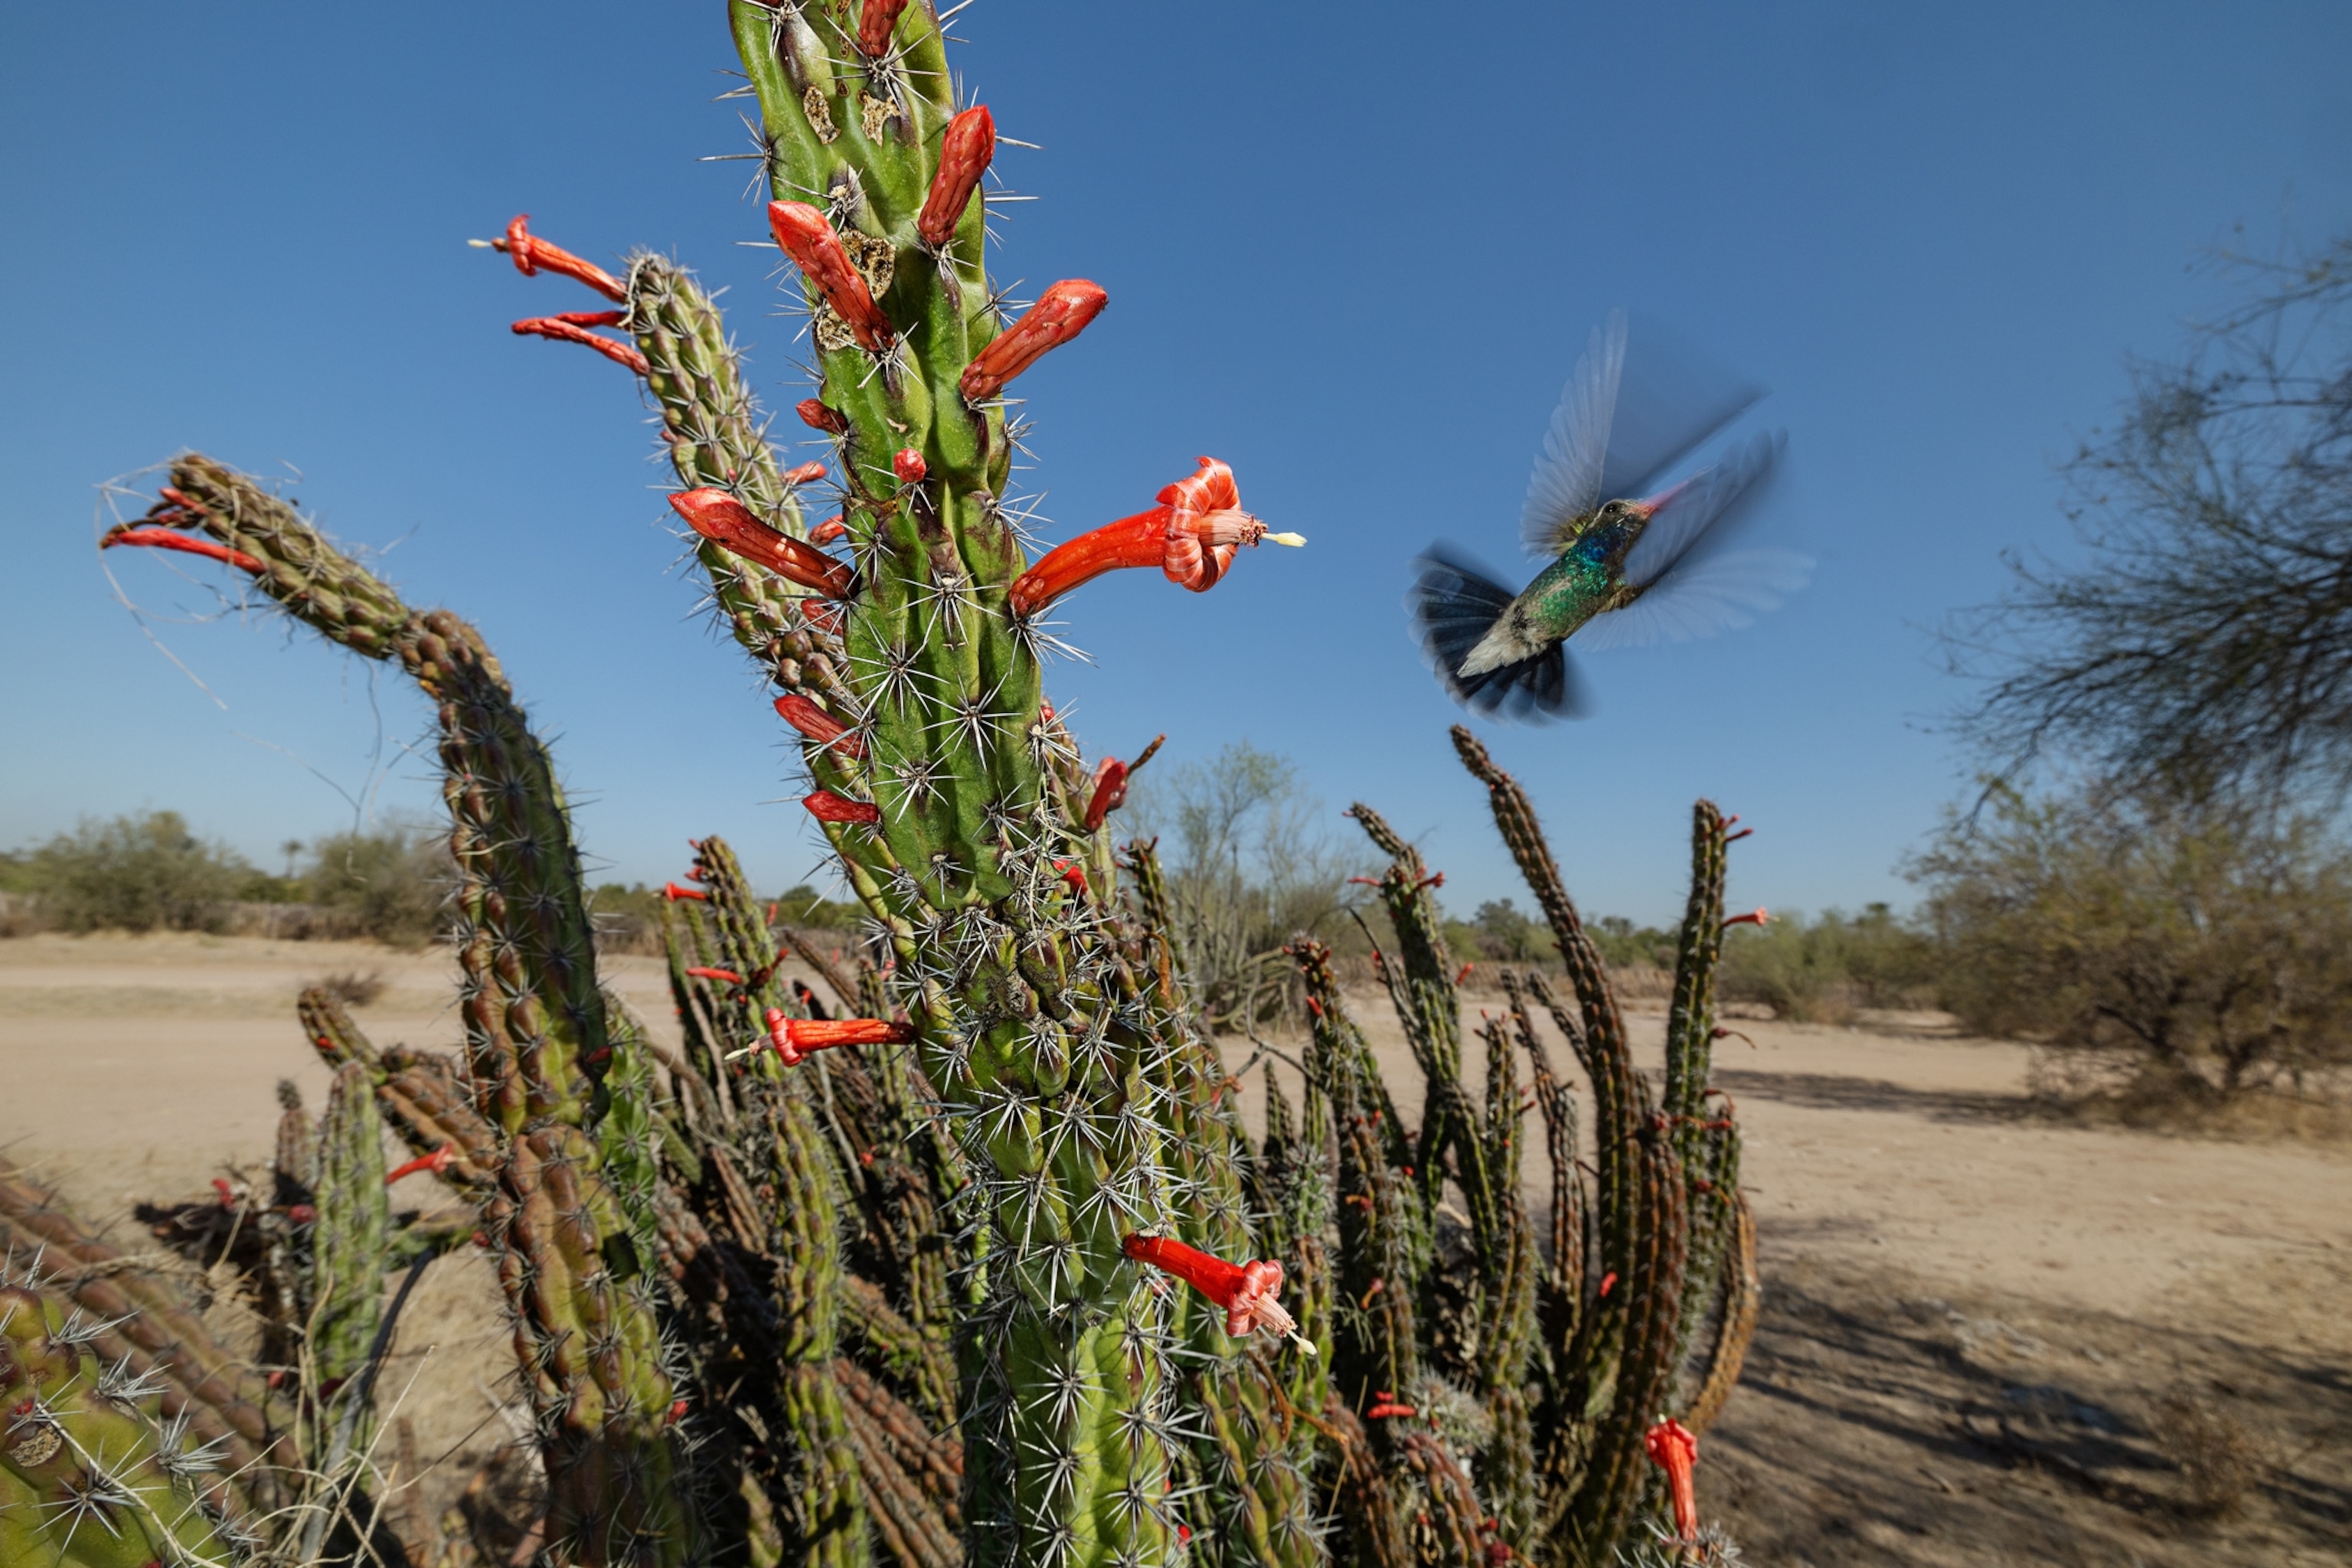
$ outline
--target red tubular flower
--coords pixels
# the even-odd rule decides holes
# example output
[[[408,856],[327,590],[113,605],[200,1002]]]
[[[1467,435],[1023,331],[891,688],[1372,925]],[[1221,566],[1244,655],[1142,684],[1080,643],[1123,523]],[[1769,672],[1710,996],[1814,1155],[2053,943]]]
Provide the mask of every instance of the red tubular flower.
[[[586,345],[641,376],[648,372],[648,361],[636,348],[586,330],[593,325],[618,325],[621,311],[569,313],[551,317],[528,319],[512,322],[510,330],[518,335],[533,335]]]
[[[664,890],[665,899],[671,901],[685,900],[708,902],[709,894],[701,890],[681,887],[673,881],[666,884]]]
[[[501,239],[471,242],[509,254],[523,275],[531,276],[542,269],[572,277],[617,302],[626,303],[626,289],[621,281],[604,269],[527,232],[528,214],[514,217]]]
[[[823,478],[826,470],[826,466],[822,460],[814,460],[787,470],[783,476],[784,483],[795,486],[813,482]]]
[[[696,966],[686,968],[683,973],[689,976],[719,981],[733,984],[741,984],[743,981],[741,975],[733,971],[719,967]]]
[[[842,517],[837,514],[826,520],[810,531],[809,540],[812,543],[823,545],[845,537],[847,531]]]
[[[1068,279],[1052,285],[1031,310],[988,344],[964,369],[959,384],[967,402],[979,405],[995,396],[1045,353],[1079,334],[1105,307],[1108,292],[1087,279]]]
[[[870,58],[879,58],[887,52],[896,25],[908,0],[864,0],[857,37],[859,50]]]
[[[1095,773],[1094,784],[1082,821],[1087,832],[1099,829],[1109,812],[1123,805],[1131,773],[1146,763],[1165,741],[1164,733],[1156,737],[1130,764],[1111,757],[1103,759]]]
[[[430,1154],[417,1157],[388,1172],[384,1181],[387,1187],[408,1175],[423,1171],[428,1171],[437,1175],[443,1173],[457,1157],[454,1144],[446,1143]]]
[[[1205,592],[1222,579],[1239,547],[1266,541],[1295,546],[1306,542],[1296,534],[1270,533],[1263,522],[1239,509],[1237,488],[1228,465],[1203,456],[1194,474],[1160,490],[1157,508],[1106,525],[1054,549],[1015,581],[1008,600],[1017,614],[1029,614],[1105,572],[1131,567],[1160,567],[1170,580],[1194,592]]]
[[[863,740],[812,700],[794,694],[789,694],[776,699],[774,706],[780,716],[812,742],[838,750],[851,757],[862,757],[865,750]]]
[[[768,208],[772,230],[779,245],[849,328],[860,345],[870,353],[882,353],[894,340],[894,331],[822,211],[803,202],[772,202]]]
[[[911,447],[899,449],[893,457],[893,473],[902,486],[920,483],[927,476],[927,464],[920,452]]]
[[[803,797],[803,805],[821,822],[841,824],[875,824],[880,821],[879,808],[874,805],[855,801],[828,789],[820,789]]]
[[[1722,923],[1725,928],[1746,924],[1752,924],[1761,928],[1769,922],[1769,910],[1759,908],[1752,911],[1727,918]]]
[[[1128,1258],[1176,1274],[1226,1311],[1226,1333],[1237,1339],[1258,1328],[1294,1340],[1312,1354],[1313,1344],[1298,1334],[1296,1321],[1276,1298],[1283,1281],[1283,1268],[1276,1261],[1250,1261],[1236,1266],[1172,1238],[1129,1234],[1123,1238],[1122,1250]]]
[[[1644,1448],[1652,1461],[1666,1471],[1671,1491],[1675,1524],[1679,1540],[1687,1542],[1696,1541],[1699,1530],[1695,1494],[1694,1469],[1698,1445],[1695,1435],[1670,1417],[1653,1426],[1644,1436]]]
[[[852,589],[850,569],[803,541],[793,540],[768,525],[735,499],[719,489],[704,488],[671,495],[668,501],[699,535],[814,592],[834,598],[845,597]]]
[[[121,546],[165,549],[191,553],[232,565],[257,576],[268,570],[263,561],[214,540],[180,532],[166,527],[121,527],[109,531],[101,540],[101,549]]]
[[[801,400],[796,405],[795,411],[803,423],[813,428],[834,435],[845,434],[849,427],[845,417],[815,397]]]
[[[1414,1416],[1418,1415],[1416,1407],[1398,1402],[1392,1392],[1382,1390],[1375,1393],[1376,1403],[1365,1412],[1367,1418],[1374,1419]]]
[[[935,250],[943,247],[953,236],[972,194],[992,159],[995,137],[992,113],[983,104],[968,110],[952,118],[943,134],[939,167],[917,223],[919,237]]]
[[[1056,873],[1068,887],[1074,897],[1084,897],[1087,889],[1087,881],[1083,868],[1076,860],[1056,860],[1053,865]]]
[[[772,1041],[785,1067],[797,1066],[810,1052],[836,1047],[911,1043],[917,1033],[909,1024],[871,1019],[817,1020],[789,1018],[781,1009],[770,1008],[764,1016]]]

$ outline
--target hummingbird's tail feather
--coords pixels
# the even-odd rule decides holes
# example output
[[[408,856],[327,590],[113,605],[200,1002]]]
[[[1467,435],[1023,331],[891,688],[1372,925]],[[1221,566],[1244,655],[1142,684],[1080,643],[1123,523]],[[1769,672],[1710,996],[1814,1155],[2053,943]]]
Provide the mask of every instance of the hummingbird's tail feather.
[[[1591,710],[1591,695],[1576,674],[1563,647],[1556,641],[1527,658],[1467,676],[1460,673],[1472,650],[1509,607],[1515,595],[1445,545],[1433,545],[1419,559],[1419,572],[1408,599],[1417,636],[1433,669],[1454,699],[1478,715],[1538,721],[1556,717],[1581,717]]]

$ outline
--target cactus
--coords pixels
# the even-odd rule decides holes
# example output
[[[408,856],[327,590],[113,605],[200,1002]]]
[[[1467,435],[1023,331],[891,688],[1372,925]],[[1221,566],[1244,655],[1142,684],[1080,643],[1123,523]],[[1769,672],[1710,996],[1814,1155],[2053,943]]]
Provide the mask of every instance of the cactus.
[[[780,980],[782,948],[724,843],[704,838],[662,921],[685,1051],[670,1058],[601,990],[569,825],[551,763],[478,635],[447,612],[416,613],[262,488],[200,457],[180,458],[156,508],[103,541],[209,555],[332,641],[407,669],[436,704],[456,859],[466,1061],[373,1048],[331,997],[304,997],[304,1031],[339,1072],[320,1154],[289,1120],[278,1197],[310,1193],[321,1300],[311,1347],[320,1368],[362,1360],[356,1129],[378,1117],[477,1207],[507,1292],[550,1483],[542,1551],[550,1562],[1118,1565],[1135,1563],[1604,1563],[1634,1537],[1663,1415],[1703,1426],[1727,1390],[1755,1313],[1752,1226],[1737,1196],[1738,1132],[1706,1089],[1727,824],[1702,802],[1663,1100],[1633,1068],[1614,998],[1518,786],[1455,732],[1567,960],[1572,1008],[1533,974],[1508,976],[1509,1013],[1478,1027],[1486,1088],[1469,1093],[1456,978],[1421,858],[1368,806],[1354,815],[1391,861],[1380,890],[1397,944],[1380,967],[1426,1083],[1421,1127],[1405,1128],[1319,948],[1294,946],[1312,1020],[1299,1104],[1274,1096],[1261,1147],[1243,1137],[1226,1068],[1188,1002],[1165,885],[1149,845],[1116,853],[1108,823],[1139,760],[1087,765],[1042,691],[1054,605],[1100,572],[1144,565],[1202,592],[1269,534],[1213,458],[1137,512],[1029,560],[1010,477],[1007,384],[1101,311],[1103,290],[1066,279],[1010,321],[983,266],[992,112],[954,99],[931,5],[733,2],[729,14],[758,114],[772,233],[795,269],[819,385],[796,409],[831,459],[790,467],[775,451],[712,299],[673,260],[640,253],[616,275],[512,224],[496,242],[523,273],[567,277],[615,308],[526,319],[517,332],[589,345],[643,381],[682,488],[673,497],[722,625],[752,658],[798,742],[809,810],[870,921],[857,974],[819,966],[848,1016],[824,1016]],[[1575,1168],[1578,1110],[1542,1044],[1541,1016],[1565,1033],[1593,1089],[1594,1184]],[[1553,1175],[1542,1235],[1522,1204],[1521,1057]],[[830,517],[812,528],[805,509],[826,476]]]

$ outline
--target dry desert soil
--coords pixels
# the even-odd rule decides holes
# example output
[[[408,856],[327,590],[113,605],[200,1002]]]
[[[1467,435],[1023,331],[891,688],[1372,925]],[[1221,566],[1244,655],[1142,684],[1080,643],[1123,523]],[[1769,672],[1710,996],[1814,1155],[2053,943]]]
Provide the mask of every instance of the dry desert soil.
[[[1738,1392],[1701,1447],[1702,1511],[1728,1526],[1755,1564],[2352,1564],[2352,1152],[2340,1142],[2236,1142],[2085,1126],[2051,1114],[2027,1090],[2029,1058],[2021,1047],[1947,1037],[1922,1018],[1857,1029],[1754,1022],[1719,1053],[1716,1080],[1737,1099],[1747,1136],[1745,1177],[1758,1217],[1768,1305]],[[283,1077],[318,1105],[327,1079],[294,1025],[298,987],[334,972],[379,974],[385,989],[358,1016],[376,1041],[452,1047],[459,1037],[446,954],[251,939],[35,936],[0,942],[0,1153],[52,1181],[129,1249],[149,1248],[131,1205],[197,1195],[222,1167],[266,1164]],[[436,1514],[520,1428],[499,1389],[507,1347],[486,1263],[470,1250],[435,1264],[402,1323],[394,1377]],[[671,1016],[659,963],[625,956],[608,964],[614,985],[659,1031]],[[1384,1001],[1365,995],[1357,1007],[1407,1105],[1415,1078]],[[428,1176],[397,1194],[421,1206],[440,1201]],[[1662,1021],[1636,1017],[1637,1042],[1654,1053]]]

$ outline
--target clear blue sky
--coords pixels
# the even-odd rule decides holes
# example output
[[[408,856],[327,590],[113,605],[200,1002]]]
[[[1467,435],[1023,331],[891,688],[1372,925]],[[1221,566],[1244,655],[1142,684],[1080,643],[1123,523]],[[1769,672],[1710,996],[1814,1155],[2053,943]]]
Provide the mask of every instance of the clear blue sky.
[[[1437,534],[1509,563],[1529,457],[1579,345],[1612,305],[1649,312],[1769,384],[1794,459],[1787,530],[1821,563],[1811,589],[1758,626],[1712,642],[1593,658],[1600,718],[1488,736],[1533,790],[1587,907],[1660,920],[1679,907],[1689,800],[1704,791],[1759,829],[1735,859],[1734,900],[1809,907],[1906,896],[1891,868],[1964,785],[1968,762],[1922,723],[1957,699],[1925,628],[1998,590],[2001,546],[2067,547],[2051,466],[2122,392],[2126,353],[2166,353],[2211,289],[2185,265],[2242,222],[2257,247],[2352,222],[2352,6],[2103,5],[1078,5],[982,0],[960,21],[959,67],[1012,138],[999,168],[1026,194],[992,260],[1001,279],[1094,278],[1109,310],[1024,381],[1057,537],[1138,509],[1205,452],[1234,464],[1245,504],[1312,547],[1254,556],[1210,596],[1128,573],[1073,600],[1074,637],[1101,662],[1051,680],[1089,750],[1131,751],[1163,729],[1179,760],[1241,738],[1293,756],[1333,810],[1360,796],[1423,840],[1459,908],[1514,888],[1399,608],[1412,555]],[[347,540],[383,546],[408,596],[474,617],[559,745],[587,850],[631,880],[677,874],[688,834],[726,833],[772,888],[814,862],[798,806],[783,805],[780,730],[738,655],[689,618],[643,408],[625,373],[582,350],[509,337],[509,320],[594,302],[462,245],[527,209],[538,232],[601,259],[650,244],[721,283],[771,402],[799,397],[743,164],[695,159],[742,149],[720,5],[10,5],[0,21],[0,289],[13,303],[1,394],[0,844],[24,844],[89,815],[170,805],[268,863],[278,840],[348,826],[352,810],[320,774],[384,806],[432,807],[424,706],[408,687],[277,623],[174,624],[206,598],[152,556],[110,562],[193,684],[116,603],[91,548],[95,484],[192,446],[256,471],[298,467],[299,498]]]

